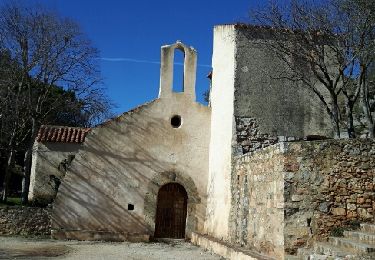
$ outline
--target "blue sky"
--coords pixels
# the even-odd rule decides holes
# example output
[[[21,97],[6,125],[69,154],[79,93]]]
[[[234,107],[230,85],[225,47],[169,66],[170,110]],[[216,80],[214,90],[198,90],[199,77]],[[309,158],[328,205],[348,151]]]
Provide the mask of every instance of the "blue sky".
[[[259,7],[267,1],[243,0],[232,1],[226,0],[193,0],[187,1],[155,0],[39,0],[38,2],[56,10],[60,15],[72,18],[80,24],[83,30],[92,41],[94,46],[98,48],[101,54],[101,69],[108,95],[117,105],[114,112],[118,114],[157,97],[159,84],[159,73],[160,49],[161,45],[169,44],[179,40],[194,47],[198,52],[197,89],[197,100],[203,102],[202,93],[210,86],[206,76],[211,69],[213,26],[217,24],[241,22],[248,20],[248,12],[250,8]],[[178,75],[182,74],[182,65],[177,71]],[[177,57],[177,61],[181,61],[183,57]]]

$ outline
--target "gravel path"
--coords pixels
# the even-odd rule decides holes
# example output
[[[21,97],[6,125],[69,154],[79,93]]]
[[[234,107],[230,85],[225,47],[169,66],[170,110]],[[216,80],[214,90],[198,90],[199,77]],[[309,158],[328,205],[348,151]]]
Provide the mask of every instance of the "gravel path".
[[[132,243],[124,242],[120,243],[102,242],[69,241],[65,241],[46,239],[35,239],[19,237],[0,237],[0,259],[48,259],[52,258],[57,259],[118,259],[141,260],[171,259],[186,260],[190,259],[199,260],[214,260],[223,259],[189,243],[184,241],[174,241],[167,243]]]

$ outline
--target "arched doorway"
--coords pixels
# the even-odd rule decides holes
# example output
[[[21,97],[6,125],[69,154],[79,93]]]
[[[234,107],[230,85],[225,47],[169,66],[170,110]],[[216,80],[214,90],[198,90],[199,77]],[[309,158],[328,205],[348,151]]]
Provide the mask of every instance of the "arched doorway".
[[[187,210],[187,201],[188,197],[185,188],[181,185],[177,183],[168,183],[160,188],[158,194],[157,203],[157,207],[155,223],[155,238],[185,238],[185,233]]]

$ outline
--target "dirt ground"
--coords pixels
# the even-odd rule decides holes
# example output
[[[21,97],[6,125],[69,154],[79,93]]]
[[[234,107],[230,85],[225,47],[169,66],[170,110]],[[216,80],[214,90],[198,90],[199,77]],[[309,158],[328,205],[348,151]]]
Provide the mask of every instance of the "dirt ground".
[[[104,242],[67,241],[44,239],[38,239],[18,237],[0,237],[0,259],[66,259],[118,259],[141,260],[171,259],[186,260],[190,259],[199,260],[214,260],[223,259],[189,243],[184,241],[173,241],[166,243],[132,243],[124,242],[120,243]]]

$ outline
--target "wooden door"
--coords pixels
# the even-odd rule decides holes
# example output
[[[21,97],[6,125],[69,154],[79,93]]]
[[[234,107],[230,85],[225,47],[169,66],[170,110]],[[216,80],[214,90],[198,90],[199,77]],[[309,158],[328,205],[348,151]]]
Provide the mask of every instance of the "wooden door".
[[[177,183],[170,183],[161,187],[158,193],[157,206],[156,218],[155,223],[155,238],[185,238],[186,217],[187,213],[187,194],[183,186]]]

